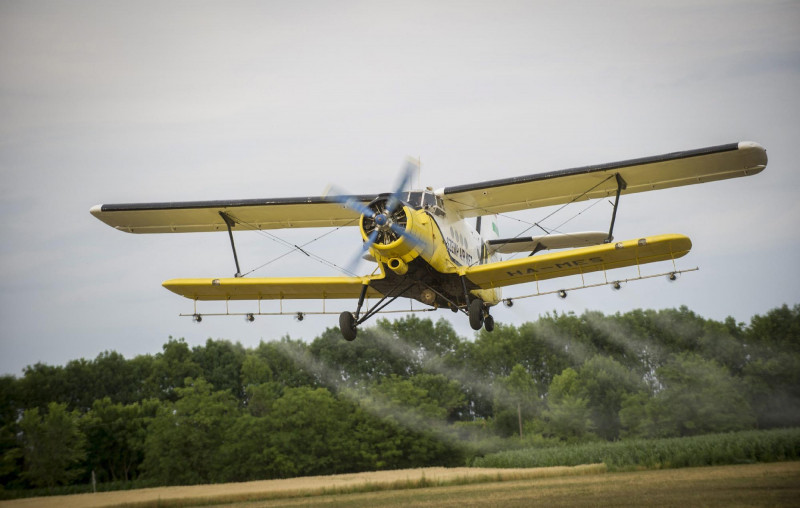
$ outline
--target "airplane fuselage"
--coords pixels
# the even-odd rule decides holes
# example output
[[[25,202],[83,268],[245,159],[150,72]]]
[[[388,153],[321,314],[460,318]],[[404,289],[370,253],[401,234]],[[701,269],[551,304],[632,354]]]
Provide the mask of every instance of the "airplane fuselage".
[[[468,305],[471,300],[479,298],[488,305],[494,305],[501,300],[501,289],[481,290],[462,276],[465,268],[499,260],[497,254],[489,256],[486,241],[497,236],[496,216],[488,216],[472,221],[465,220],[452,210],[448,210],[445,204],[430,191],[419,192],[415,191],[404,196],[403,216],[393,218],[406,234],[391,234],[389,220],[380,210],[386,209],[380,197],[369,206],[377,212],[370,221],[362,217],[360,223],[362,236],[365,241],[372,235],[377,235],[375,243],[370,247],[370,253],[379,264],[384,276],[381,280],[374,280],[370,285],[385,295],[409,297],[431,306],[456,308]]]

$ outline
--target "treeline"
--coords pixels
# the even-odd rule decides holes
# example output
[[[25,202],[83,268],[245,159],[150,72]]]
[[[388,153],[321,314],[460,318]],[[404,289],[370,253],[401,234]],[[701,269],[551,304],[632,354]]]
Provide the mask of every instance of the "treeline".
[[[160,353],[127,359],[114,352],[104,352],[93,360],[77,359],[61,367],[38,364],[25,368],[22,377],[0,377],[0,485],[13,490],[76,484],[121,482],[156,485],[234,481],[439,465],[460,466],[483,454],[520,446],[532,446],[687,436],[800,425],[800,307],[779,307],[747,324],[704,319],[685,308],[658,311],[640,310],[609,316],[594,312],[549,315],[517,327],[498,324],[493,333],[480,332],[473,341],[458,336],[448,322],[408,317],[360,331],[357,341],[344,342],[337,329],[329,329],[309,344],[287,338],[249,348],[223,340],[210,340],[194,348],[171,337]]]

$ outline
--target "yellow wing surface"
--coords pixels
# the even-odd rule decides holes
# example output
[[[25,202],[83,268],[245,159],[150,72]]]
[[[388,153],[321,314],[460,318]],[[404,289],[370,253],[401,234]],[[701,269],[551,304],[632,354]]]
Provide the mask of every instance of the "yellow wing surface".
[[[103,222],[121,231],[132,233],[171,233],[227,231],[226,223],[220,212],[227,214],[240,229],[256,229],[261,230],[286,228],[355,226],[358,222],[359,214],[341,204],[330,201],[322,197],[304,197],[298,198],[256,199],[157,203],[106,204],[93,206],[89,212]],[[342,199],[351,198],[366,205],[376,196],[343,196]]]
[[[472,217],[568,203],[578,201],[614,196],[618,187],[617,174],[625,184],[621,194],[627,194],[707,182],[751,175],[763,171],[767,163],[766,150],[759,144],[752,142],[739,142],[730,144],[611,163],[444,188],[435,192],[446,202],[447,208],[456,212],[463,217]]]
[[[688,253],[691,248],[691,240],[684,235],[669,234],[649,237],[540,255],[470,267],[464,273],[467,279],[483,290],[511,285],[637,265],[680,258]],[[218,278],[176,279],[165,281],[162,286],[177,294],[195,300],[251,300],[302,299],[354,299],[359,297],[363,286],[383,277],[383,273],[368,277],[296,277],[274,278]],[[366,296],[371,298],[383,296],[370,286]]]
[[[373,279],[383,277],[379,275],[374,277],[329,277],[265,278],[222,278],[172,279],[162,283],[165,288],[179,295],[195,300],[269,300],[292,299],[347,299],[359,297],[363,286]],[[383,296],[373,289],[369,289],[366,296],[371,298]]]
[[[487,289],[535,281],[625,267],[679,258],[687,254],[692,246],[689,238],[683,235],[671,234],[643,238],[509,260],[471,267],[466,270],[465,277],[482,289]]]
[[[624,182],[623,194],[668,188],[750,175],[760,172],[767,164],[766,150],[754,141],[729,144],[624,161],[444,188],[435,191],[445,202],[446,208],[464,217],[487,215],[611,196],[616,193],[619,181]],[[241,229],[268,229],[357,225],[358,213],[341,204],[319,197],[283,198],[95,205],[90,211],[98,219],[119,230],[132,233],[158,233],[226,231],[226,222],[219,212],[225,213]],[[366,205],[378,195],[354,196],[340,196],[339,200],[351,198]]]

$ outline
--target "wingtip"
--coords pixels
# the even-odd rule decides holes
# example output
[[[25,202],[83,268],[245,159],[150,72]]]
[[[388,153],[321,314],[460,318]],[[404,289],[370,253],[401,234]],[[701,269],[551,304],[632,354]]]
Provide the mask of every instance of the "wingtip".
[[[738,143],[738,149],[747,153],[747,161],[748,169],[753,170],[748,174],[754,174],[759,172],[766,168],[768,161],[767,153],[765,147],[758,143],[753,141],[742,141]]]
[[[748,149],[746,148],[756,149],[764,151],[766,151],[764,147],[760,144],[756,142],[752,141],[740,141],[738,144],[739,149]]]

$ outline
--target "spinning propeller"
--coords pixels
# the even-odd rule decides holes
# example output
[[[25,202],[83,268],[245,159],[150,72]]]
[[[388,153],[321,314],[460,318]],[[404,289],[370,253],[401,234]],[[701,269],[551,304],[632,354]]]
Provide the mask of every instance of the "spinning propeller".
[[[407,230],[408,217],[403,207],[403,195],[407,192],[406,187],[411,180],[413,173],[418,167],[418,163],[409,158],[401,172],[395,191],[388,195],[380,195],[366,206],[356,198],[347,196],[332,187],[328,191],[334,191],[326,197],[331,201],[337,202],[358,213],[362,216],[362,225],[363,231],[367,238],[359,252],[347,266],[346,271],[353,272],[359,260],[369,249],[373,244],[388,245],[402,238],[407,238],[413,245],[421,245],[425,242]]]

